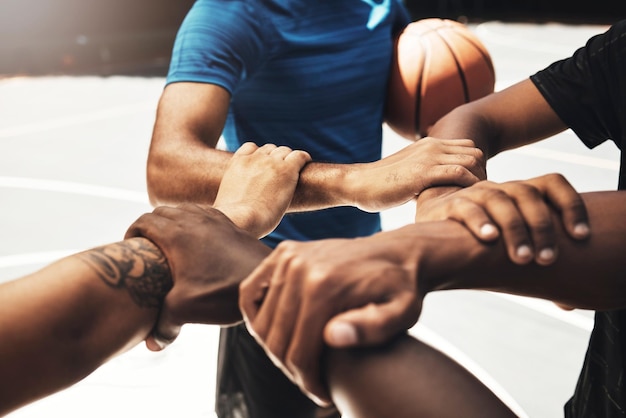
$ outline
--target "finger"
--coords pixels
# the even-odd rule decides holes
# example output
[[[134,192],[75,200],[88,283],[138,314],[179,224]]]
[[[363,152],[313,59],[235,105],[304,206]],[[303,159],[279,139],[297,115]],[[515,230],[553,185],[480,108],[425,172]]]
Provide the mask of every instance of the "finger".
[[[148,238],[151,234],[150,230],[156,229],[158,230],[164,228],[169,223],[169,219],[163,217],[154,213],[147,213],[140,216],[128,229],[125,234],[125,239],[136,237],[143,237]]]
[[[304,167],[304,165],[312,160],[312,158],[308,152],[301,150],[294,150],[285,157],[286,162],[287,161],[293,161],[299,165]]]
[[[322,380],[320,363],[323,350],[323,324],[319,324],[319,321],[310,321],[312,315],[308,315],[304,321],[300,316],[298,322],[294,330],[292,342],[285,356],[285,365],[289,372],[292,376],[292,380],[318,405],[325,406],[330,403],[330,395],[327,388]],[[319,313],[323,311],[322,309],[313,309],[307,308],[306,302],[302,309],[303,312],[314,312]]]
[[[539,190],[532,186],[522,183],[517,183],[504,184],[504,190],[510,190],[509,195],[514,196],[515,202],[523,218],[531,237],[532,243],[534,249],[536,262],[541,265],[548,265],[555,261],[557,255],[556,232],[550,209]]]
[[[471,200],[463,198],[459,198],[454,200],[450,207],[450,211],[448,218],[464,224],[476,238],[484,242],[493,242],[501,235],[496,225],[483,206]]]
[[[169,339],[154,333],[151,333],[145,340],[146,347],[151,351],[156,352],[161,351],[168,347],[169,345],[173,343],[176,337]]]
[[[271,287],[278,285],[282,287],[280,296],[278,302],[277,309],[271,308],[272,321],[265,341],[265,346],[281,363],[285,364],[285,357],[292,337],[299,313],[301,292],[301,282],[298,280],[291,280],[278,284],[270,284]],[[277,272],[281,278],[287,277],[285,269]],[[269,305],[262,308],[267,312],[270,309]],[[297,276],[289,276],[296,277],[302,276],[298,274]]]
[[[466,168],[482,180],[486,179],[486,163],[483,152],[479,148],[471,147],[451,147],[446,150],[445,159],[442,161],[448,164],[453,164],[460,165]]]
[[[286,146],[280,146],[270,151],[270,156],[283,160],[292,152],[292,149]]]
[[[147,347],[153,351],[158,351],[162,350],[174,342],[180,333],[181,328],[182,326],[174,320],[170,313],[170,308],[168,305],[167,297],[163,305],[159,318],[150,335],[146,342]]]
[[[249,155],[253,153],[259,148],[255,143],[251,142],[246,142],[239,147],[234,154],[235,155]]]
[[[545,183],[538,186],[544,193],[548,201],[552,203],[561,213],[564,227],[570,236],[575,239],[584,239],[588,238],[590,232],[588,214],[583,200],[580,195],[568,181],[561,174],[552,174],[545,177]]]
[[[260,278],[266,272],[259,273],[255,270],[251,275],[240,284],[239,291],[239,307],[245,322],[251,327],[251,323],[256,320],[257,315],[269,289],[269,279]],[[260,265],[257,270],[261,267]]]
[[[276,149],[278,147],[274,144],[269,143],[263,145],[255,151],[262,154],[264,154],[269,155],[272,151]]]
[[[344,348],[356,346],[382,344],[401,332],[405,331],[414,325],[421,309],[421,304],[416,301],[415,296],[411,291],[397,295],[391,302],[379,304],[369,304],[364,307],[350,310],[337,315],[328,322],[324,329],[324,340],[330,346],[337,348]]]
[[[442,143],[448,146],[459,146],[471,148],[476,148],[475,142],[473,140],[469,139],[444,139],[443,138]]]
[[[278,281],[273,284],[270,279],[270,283],[263,301],[259,309],[258,310],[254,319],[250,319],[250,324],[255,334],[260,340],[265,341],[270,331],[275,313],[277,309],[277,304],[281,297],[281,291],[282,293],[284,283]]]
[[[445,186],[452,185],[466,187],[473,185],[482,179],[463,166],[456,164],[450,164],[446,165],[438,165],[431,168],[425,175],[424,184],[425,188],[437,186]]]
[[[347,297],[350,301],[340,299],[341,292],[333,295],[334,291],[329,287],[329,283],[319,280],[309,284],[306,289],[306,297],[301,303],[301,308],[293,332],[290,345],[285,357],[285,364],[289,372],[293,376],[292,380],[316,403],[323,406],[330,402],[330,396],[322,375],[320,363],[324,347],[324,329],[329,319],[335,316],[338,309],[349,309],[350,305],[360,306],[378,298],[384,298],[388,293],[388,287],[394,288],[397,284],[396,277],[391,274],[384,276],[385,280],[372,281],[369,286],[352,288],[351,294]],[[347,307],[342,305],[348,303]],[[330,299],[333,303],[328,303]]]
[[[526,264],[533,260],[534,256],[534,249],[532,240],[524,218],[514,200],[506,193],[499,189],[494,189],[489,191],[485,196],[485,208],[495,224],[500,228],[500,233],[505,243],[509,257],[514,263],[521,264]]]

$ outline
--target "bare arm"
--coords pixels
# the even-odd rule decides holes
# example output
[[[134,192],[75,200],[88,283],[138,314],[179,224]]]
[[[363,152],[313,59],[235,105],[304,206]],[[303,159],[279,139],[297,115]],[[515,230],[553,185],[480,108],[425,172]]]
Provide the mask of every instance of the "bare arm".
[[[589,229],[584,205],[573,187],[561,176],[546,177],[544,181],[531,185],[526,181],[521,189],[511,182],[505,189],[499,185],[494,186],[484,182],[480,187],[468,188],[457,194],[458,187],[437,187],[426,190],[418,196],[415,222],[451,219],[461,222],[479,239],[489,243],[502,235],[507,243],[510,259],[519,264],[524,264],[534,259],[543,264],[549,264],[555,259],[558,251],[555,231],[546,204],[552,205],[558,209],[570,235],[577,239],[586,238]],[[538,141],[564,130],[566,127],[531,81],[527,79],[513,86],[457,108],[437,122],[428,133],[439,138],[471,138],[489,159],[502,151]]]
[[[453,360],[437,350],[403,333],[382,346],[342,350],[329,350],[326,363],[327,380],[333,401],[344,415],[354,418],[376,418],[393,416],[395,418],[455,418],[461,416],[468,418],[490,417],[494,418],[515,417],[514,413],[474,376]]]
[[[147,336],[156,320],[161,302],[172,284],[167,262],[157,247],[145,239],[138,238],[83,252],[63,259],[23,278],[0,285],[0,373],[0,416],[25,404],[76,383],[112,357],[134,346]]]
[[[376,211],[408,201],[427,187],[443,184],[455,184],[466,186],[484,178],[481,161],[483,156],[470,141],[442,140],[432,138],[411,145],[390,157],[373,163],[353,164],[340,164],[311,162],[302,170],[289,211],[304,211],[345,205],[354,206],[370,211]],[[160,100],[148,159],[147,174],[149,196],[153,205],[173,205],[185,202],[210,205],[214,202],[220,183],[232,154],[215,149],[226,120],[230,98],[228,91],[216,85],[196,83],[174,83],[166,87]],[[259,138],[271,142],[272,138]]]
[[[560,228],[558,239],[560,255],[557,261],[550,266],[544,267],[533,264],[518,267],[507,261],[502,245],[488,246],[478,245],[474,240],[458,231],[453,232],[460,240],[447,255],[430,248],[429,255],[444,256],[427,261],[425,252],[419,257],[424,263],[424,276],[429,277],[424,284],[424,292],[456,288],[483,289],[542,298],[559,302],[572,307],[599,310],[620,309],[626,307],[626,260],[621,252],[626,244],[626,225],[623,221],[626,191],[586,193],[582,195],[588,210],[593,232],[588,239],[583,241],[573,240]],[[470,249],[468,254],[458,259],[460,263],[450,263],[451,257]],[[444,227],[453,230],[458,226],[452,222]],[[445,258],[448,266],[442,267]]]
[[[0,415],[79,381],[109,359],[144,340],[150,333],[160,315],[177,300],[184,300],[183,312],[189,321],[216,324],[231,323],[240,319],[237,303],[239,282],[271,251],[255,238],[270,231],[278,222],[290,200],[301,168],[310,159],[307,153],[269,145],[260,148],[248,143],[238,151],[229,163],[231,170],[226,172],[225,183],[217,198],[221,211],[192,205],[175,208],[160,207],[152,214],[142,216],[133,226],[151,224],[171,239],[151,241],[145,238],[134,237],[67,257],[31,275],[0,285],[0,372]],[[232,166],[251,173],[249,182],[238,182]],[[291,184],[278,186],[275,181],[278,173]],[[251,231],[239,229],[233,222]],[[228,187],[234,182],[242,187]],[[179,330],[181,322],[173,325]],[[262,201],[269,196],[272,202]]]
[[[492,157],[503,151],[538,141],[561,132],[567,128],[530,80],[526,79],[508,88],[457,108],[452,111],[437,122],[428,132],[430,136],[441,138],[468,138],[473,140],[478,148],[482,149],[487,159]]]
[[[622,253],[626,240],[626,225],[623,221],[623,209],[626,204],[626,192],[596,192],[582,195],[587,206],[593,229],[592,237],[583,241],[570,239],[555,218],[560,255],[551,266],[541,266],[535,263],[520,265],[511,262],[501,241],[491,244],[481,243],[462,225],[454,221],[424,222],[365,238],[350,240],[329,240],[306,243],[287,242],[282,244],[245,280],[240,289],[240,305],[250,329],[280,367],[305,389],[322,399],[328,395],[320,384],[318,361],[323,345],[322,341],[335,347],[377,344],[412,326],[419,319],[423,297],[430,291],[459,288],[468,289],[482,289],[543,298],[574,307],[597,309],[614,309],[626,307],[626,261]]]

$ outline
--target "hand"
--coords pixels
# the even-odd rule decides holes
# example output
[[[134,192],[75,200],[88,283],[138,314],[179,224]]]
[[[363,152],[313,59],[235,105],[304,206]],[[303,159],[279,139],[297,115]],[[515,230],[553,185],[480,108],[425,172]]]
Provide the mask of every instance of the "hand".
[[[446,140],[428,137],[418,140],[392,155],[378,161],[357,166],[347,181],[352,185],[354,205],[365,211],[375,212],[397,206],[409,201],[429,187],[448,185],[468,186],[486,178],[485,163],[482,151],[474,146],[473,141],[460,139]]]
[[[569,235],[575,239],[586,239],[589,235],[588,217],[583,200],[567,180],[560,174],[550,174],[524,181],[515,181],[499,184],[487,181],[483,181],[465,189],[455,190],[429,199],[430,191],[426,191],[418,199],[415,221],[419,222],[452,219],[464,224],[478,239],[484,242],[494,241],[502,234],[510,259],[517,264],[526,264],[534,260],[541,265],[549,265],[557,259],[556,231],[550,213],[550,207],[556,208],[561,214],[564,226]],[[435,188],[432,193],[437,193]]]
[[[253,143],[249,142],[242,145],[233,155],[224,174],[214,203],[214,207],[226,214],[237,225],[259,238],[271,232],[279,223],[291,201],[298,181],[300,171],[311,158],[309,154],[304,151],[293,151],[288,147],[269,144],[259,147]]]
[[[323,240],[304,243],[284,242],[240,285],[240,308],[249,330],[275,364],[314,401],[325,406],[330,398],[322,378],[320,360],[325,343],[334,347],[379,344],[414,325],[421,311],[422,297],[418,290],[416,264],[400,261],[401,248],[411,248],[410,242],[400,239],[385,240],[381,235],[376,241],[364,238],[350,240],[344,239]]]
[[[146,343],[150,350],[158,351],[174,341],[184,323],[231,324],[241,320],[241,314],[238,308],[238,288],[240,283],[261,261],[271,250],[262,244],[254,237],[237,227],[222,213],[214,209],[205,210],[193,204],[186,204],[177,208],[165,207],[158,207],[151,213],[142,215],[128,230],[126,238],[142,236],[154,242],[165,255],[171,270],[174,286],[166,296],[161,310],[159,319]]]

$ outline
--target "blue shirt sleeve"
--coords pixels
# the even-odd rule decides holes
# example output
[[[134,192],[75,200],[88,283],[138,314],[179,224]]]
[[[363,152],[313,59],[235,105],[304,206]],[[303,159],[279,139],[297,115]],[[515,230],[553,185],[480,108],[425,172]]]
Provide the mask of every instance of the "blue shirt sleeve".
[[[197,82],[217,84],[223,87],[232,94],[237,84],[262,63],[268,53],[264,39],[267,35],[267,28],[261,30],[260,26],[263,21],[255,9],[254,2],[245,2],[238,0],[197,0],[182,24],[175,41],[167,80],[167,84],[178,82]]]

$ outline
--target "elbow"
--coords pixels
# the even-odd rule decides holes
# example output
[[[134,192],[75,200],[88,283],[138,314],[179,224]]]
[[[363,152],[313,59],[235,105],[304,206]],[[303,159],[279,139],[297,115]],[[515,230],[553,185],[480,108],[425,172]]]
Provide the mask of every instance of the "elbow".
[[[168,171],[164,159],[158,156],[150,155],[147,163],[146,180],[148,196],[150,204],[154,207],[166,204],[167,202],[167,184]]]

